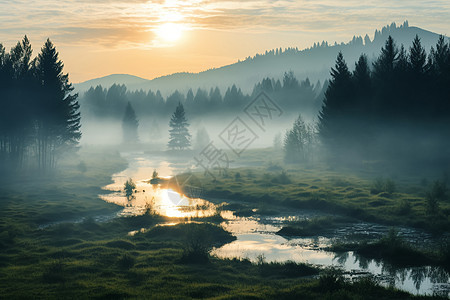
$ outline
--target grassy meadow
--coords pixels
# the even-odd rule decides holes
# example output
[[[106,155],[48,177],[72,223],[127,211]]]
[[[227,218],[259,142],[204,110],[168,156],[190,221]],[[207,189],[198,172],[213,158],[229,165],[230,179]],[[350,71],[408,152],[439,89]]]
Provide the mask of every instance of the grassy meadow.
[[[282,263],[251,262],[247,260],[222,260],[211,256],[207,253],[211,248],[231,241],[235,238],[220,227],[221,217],[210,218],[204,223],[188,223],[151,214],[135,217],[115,218],[100,222],[95,220],[98,215],[112,215],[119,210],[117,206],[100,200],[97,195],[105,192],[100,189],[110,182],[112,174],[126,168],[126,163],[116,151],[86,148],[69,161],[61,161],[60,168],[55,174],[36,177],[30,174],[14,178],[3,178],[0,189],[0,298],[9,299],[194,299],[202,298],[221,299],[426,299],[390,288],[382,288],[369,278],[348,282],[335,270],[290,262]],[[257,166],[232,169],[213,180],[197,173],[194,179],[201,181],[205,196],[258,204],[260,211],[272,211],[274,205],[309,207],[352,214],[357,218],[370,219],[397,224],[409,224],[421,226],[427,222],[423,196],[427,187],[411,181],[407,182],[396,181],[396,191],[389,194],[382,192],[375,194],[370,192],[373,179],[358,175],[337,175],[333,171],[318,167],[281,166],[275,163],[266,162]],[[397,211],[404,199],[411,204],[410,211],[401,214]],[[165,222],[182,222],[174,226],[155,226]],[[128,233],[141,228],[148,230],[132,235]],[[448,209],[448,203],[440,203],[440,210]],[[447,226],[444,218],[441,226]]]
[[[394,226],[405,225],[438,233],[450,231],[450,199],[446,185],[450,183],[446,172],[425,171],[421,168],[414,171],[384,165],[379,162],[367,162],[357,166],[347,167],[331,167],[323,162],[311,163],[304,165],[284,164],[280,152],[270,149],[249,150],[236,160],[236,164],[242,163],[246,166],[225,170],[213,170],[214,178],[209,174],[202,172],[181,175],[177,182],[183,182],[190,177],[188,184],[201,187],[206,197],[218,199],[229,199],[243,203],[248,203],[259,208],[260,214],[267,210],[270,215],[275,207],[311,208],[338,214],[366,221],[371,221]],[[444,188],[434,210],[430,210],[427,196],[435,190],[435,184]]]

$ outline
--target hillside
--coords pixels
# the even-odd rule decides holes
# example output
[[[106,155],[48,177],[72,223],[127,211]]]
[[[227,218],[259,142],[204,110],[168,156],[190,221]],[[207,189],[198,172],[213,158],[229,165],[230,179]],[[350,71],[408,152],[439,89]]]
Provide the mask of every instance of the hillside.
[[[432,46],[436,44],[439,34],[410,25],[406,22],[399,27],[394,23],[374,32],[373,38],[356,36],[349,42],[340,44],[335,43],[331,45],[326,42],[315,43],[312,47],[302,50],[294,48],[270,50],[265,53],[256,55],[230,65],[197,73],[178,73],[149,80],[130,75],[112,75],[87,81],[75,85],[77,91],[82,92],[93,86],[101,85],[104,87],[108,87],[115,83],[120,84],[125,84],[129,90],[160,90],[163,95],[167,95],[175,90],[186,92],[190,87],[194,90],[199,87],[209,90],[212,86],[217,86],[223,90],[235,83],[245,92],[251,92],[254,84],[267,77],[281,78],[285,71],[293,70],[298,79],[309,77],[312,82],[319,80],[323,81],[329,77],[329,71],[335,60],[338,52],[342,51],[350,69],[361,53],[366,53],[370,60],[377,55],[390,34],[399,46],[403,44],[407,50],[416,34],[420,37],[423,45],[428,52]]]

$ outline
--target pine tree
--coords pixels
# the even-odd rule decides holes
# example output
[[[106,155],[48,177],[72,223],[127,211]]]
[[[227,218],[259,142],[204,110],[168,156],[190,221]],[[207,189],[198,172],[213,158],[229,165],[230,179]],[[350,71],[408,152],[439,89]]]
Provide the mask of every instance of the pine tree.
[[[37,144],[38,160],[40,168],[45,169],[55,167],[57,155],[75,147],[81,137],[79,105],[77,100],[78,94],[70,94],[74,89],[69,81],[68,74],[63,73],[64,63],[59,59],[59,55],[51,41],[48,39],[41,50],[41,52],[36,59],[35,66],[35,75],[39,85],[38,115],[36,124],[37,134]]]
[[[373,64],[374,68],[374,75],[378,80],[387,81],[391,79],[393,75],[393,71],[395,66],[398,59],[398,50],[392,37],[390,35],[381,51],[381,54],[378,58]]]
[[[283,89],[287,90],[290,89],[294,89],[298,87],[299,85],[299,83],[296,77],[295,76],[293,71],[288,71],[290,72],[285,72],[283,78]]]
[[[175,149],[179,150],[188,149],[191,145],[191,135],[189,134],[188,127],[189,125],[185,116],[185,112],[183,106],[180,101],[173,114],[169,123],[170,129],[169,131],[170,135],[170,139],[168,143],[168,147],[173,150]]]
[[[31,46],[26,35],[22,41],[17,43],[11,50],[9,54],[0,49],[2,65],[0,72],[1,81],[0,84],[0,106],[1,104],[0,128],[1,150],[3,158],[8,159],[4,163],[8,163],[10,167],[19,168],[23,165],[24,158],[26,155],[27,147],[30,143],[33,127],[33,115],[35,111],[34,102],[32,99],[36,91],[32,89],[34,85],[32,65],[31,57],[32,53]]]
[[[442,77],[445,79],[450,79],[450,45],[445,42],[445,38],[441,35],[436,45],[436,48],[432,47],[430,55],[432,64],[432,70],[434,74],[437,78]]]
[[[322,108],[319,114],[319,133],[324,143],[329,146],[337,146],[337,143],[341,142],[343,136],[347,136],[349,127],[348,120],[348,110],[353,108],[354,102],[354,94],[351,74],[341,52],[339,52],[336,62],[335,67],[331,69],[331,74],[332,78],[328,86]]]
[[[222,104],[223,102],[221,93],[219,88],[217,87],[213,88],[215,89],[211,88],[209,96],[210,100],[210,106],[211,110],[215,110],[219,108]]]
[[[372,79],[371,72],[366,55],[361,55],[355,65],[355,69],[353,73],[353,79],[355,90],[355,104],[353,108],[349,108],[348,113],[348,118],[352,118],[354,122],[354,126],[350,126],[348,129],[348,135],[352,135],[352,145],[355,151],[359,150],[367,156],[372,150],[371,143],[373,135],[372,128],[374,116],[372,112],[373,107],[372,84]]]
[[[420,80],[421,79],[420,77],[424,76],[427,71],[427,56],[425,50],[422,46],[420,40],[420,39],[417,34],[413,40],[413,44],[411,48],[410,47],[409,62],[411,75]]]
[[[448,117],[450,114],[450,43],[446,43],[443,35],[441,35],[436,45],[436,48],[432,47],[430,55],[430,69],[433,80],[433,85],[432,89],[433,97],[436,101],[435,108],[435,114],[446,121],[448,125],[450,121]]]
[[[295,121],[292,129],[288,130],[285,136],[283,149],[284,151],[284,160],[287,162],[295,163],[308,161],[312,159],[315,135],[313,128],[309,125],[305,123],[300,114]]]
[[[355,64],[355,69],[353,73],[353,77],[357,86],[359,91],[364,93],[369,94],[371,89],[371,73],[370,68],[368,62],[367,56],[363,54],[363,55],[360,56],[358,60]]]
[[[261,83],[261,89],[267,93],[271,94],[272,92],[273,94],[273,88],[272,81],[271,79],[267,77],[268,78],[263,79]]]
[[[381,50],[381,54],[373,64],[374,69],[373,73],[374,91],[376,91],[376,95],[374,103],[377,111],[377,115],[380,120],[389,121],[396,118],[396,112],[395,103],[398,98],[397,84],[404,78],[399,78],[398,74],[395,73],[395,69],[399,58],[399,53],[396,45],[392,37],[389,36],[384,46]]]
[[[425,102],[429,101],[428,96],[430,92],[429,87],[429,66],[427,63],[427,55],[424,48],[421,46],[420,38],[416,35],[413,41],[412,47],[410,49],[408,59],[408,70],[407,83],[404,85],[407,97],[403,97],[409,101],[401,106],[406,106],[410,112],[411,116],[422,118],[422,122],[429,118],[433,118],[432,114],[431,107],[427,106]],[[430,101],[436,100],[434,98]]]
[[[122,121],[123,138],[123,142],[126,143],[134,143],[138,142],[138,131],[137,133],[139,123],[136,116],[135,112],[130,102],[128,102],[125,111]]]

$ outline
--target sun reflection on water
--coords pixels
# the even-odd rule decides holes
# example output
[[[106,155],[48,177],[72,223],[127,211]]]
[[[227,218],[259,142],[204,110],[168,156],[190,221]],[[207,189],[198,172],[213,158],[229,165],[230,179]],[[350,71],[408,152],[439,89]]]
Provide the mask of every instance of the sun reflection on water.
[[[123,215],[142,215],[149,212],[172,218],[197,218],[208,217],[216,214],[217,210],[216,206],[208,201],[198,198],[191,198],[172,189],[161,185],[162,184],[154,185],[149,184],[147,180],[136,182],[136,188],[135,192],[130,199],[126,198],[120,186],[115,184],[110,185],[105,188],[114,192],[100,196],[100,198],[108,202],[117,204],[124,207],[120,214]]]

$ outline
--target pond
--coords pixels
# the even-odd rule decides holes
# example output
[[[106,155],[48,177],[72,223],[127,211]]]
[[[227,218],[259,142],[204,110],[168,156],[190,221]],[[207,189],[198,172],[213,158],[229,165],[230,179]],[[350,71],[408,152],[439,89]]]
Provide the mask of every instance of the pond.
[[[408,268],[397,268],[385,262],[367,259],[352,252],[335,253],[322,250],[336,241],[363,240],[378,239],[389,231],[389,227],[377,224],[362,222],[344,224],[325,236],[287,238],[276,234],[285,224],[294,220],[302,220],[327,215],[321,212],[308,210],[278,209],[277,215],[258,215],[256,208],[253,215],[244,217],[237,216],[235,211],[223,208],[226,203],[218,204],[196,197],[189,197],[180,194],[163,184],[155,185],[150,184],[149,180],[155,168],[161,178],[168,178],[187,169],[188,164],[179,158],[135,152],[136,153],[121,153],[130,162],[127,169],[112,176],[113,183],[103,188],[110,193],[99,196],[104,200],[124,207],[117,216],[141,215],[149,210],[164,216],[181,218],[206,217],[219,213],[225,221],[220,225],[235,236],[236,240],[219,248],[212,249],[211,254],[221,258],[231,258],[248,259],[255,262],[259,260],[280,262],[287,261],[304,262],[324,266],[340,266],[349,278],[372,275],[384,285],[391,286],[416,294],[434,294],[450,296],[450,283],[449,274],[441,268],[431,266]],[[398,228],[399,234],[411,243],[439,243],[427,233],[409,228]],[[130,199],[126,198],[123,191],[124,182],[131,177],[136,183],[136,191]],[[143,228],[137,228],[130,235],[137,232]],[[227,199],[227,202],[233,203],[233,199]]]

